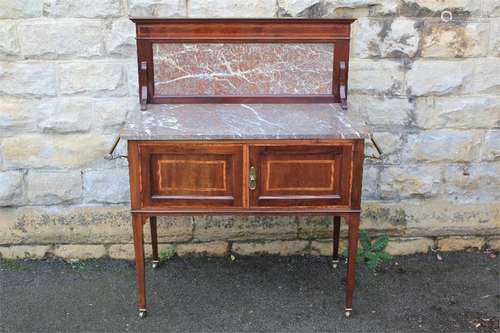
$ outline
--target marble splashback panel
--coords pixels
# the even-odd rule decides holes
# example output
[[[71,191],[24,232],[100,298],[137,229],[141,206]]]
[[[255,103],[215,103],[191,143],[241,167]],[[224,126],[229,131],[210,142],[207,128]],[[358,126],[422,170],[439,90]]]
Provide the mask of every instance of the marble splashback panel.
[[[184,96],[189,95],[210,96],[279,95],[304,95],[331,94],[332,88],[334,44],[323,43],[181,43],[155,43],[153,49],[155,96]]]

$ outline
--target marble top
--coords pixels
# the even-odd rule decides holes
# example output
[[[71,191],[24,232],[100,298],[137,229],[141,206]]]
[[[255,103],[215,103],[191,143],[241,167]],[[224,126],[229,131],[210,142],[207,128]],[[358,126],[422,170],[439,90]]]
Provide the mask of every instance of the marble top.
[[[129,140],[208,140],[241,139],[341,139],[368,138],[370,132],[363,122],[351,115],[349,111],[342,110],[338,104],[316,103],[308,104],[162,104],[148,104],[148,111],[133,112],[121,132],[121,138]]]

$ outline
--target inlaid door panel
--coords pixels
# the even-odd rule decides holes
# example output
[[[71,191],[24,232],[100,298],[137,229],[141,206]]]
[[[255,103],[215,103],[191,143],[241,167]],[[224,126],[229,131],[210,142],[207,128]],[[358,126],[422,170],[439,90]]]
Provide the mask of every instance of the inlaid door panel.
[[[243,185],[242,162],[242,145],[178,144],[166,144],[141,147],[142,163],[141,177],[145,190],[143,194],[144,201],[147,206],[187,206],[191,207],[214,206],[228,207],[235,206],[242,206],[242,189]]]
[[[274,146],[254,146],[250,148],[250,158],[251,170],[255,174],[256,182],[255,189],[251,190],[250,197],[250,205],[262,207],[291,206],[321,206],[348,205],[352,148],[352,145],[330,146],[313,146],[303,145],[296,146],[282,145]]]

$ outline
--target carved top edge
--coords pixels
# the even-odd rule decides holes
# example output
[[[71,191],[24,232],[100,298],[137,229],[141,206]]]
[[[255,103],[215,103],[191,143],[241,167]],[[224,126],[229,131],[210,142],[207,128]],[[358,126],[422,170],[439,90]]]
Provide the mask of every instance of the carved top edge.
[[[264,23],[262,22],[275,23],[291,23],[295,24],[300,22],[305,23],[331,23],[350,24],[357,20],[354,18],[299,18],[295,17],[285,18],[164,18],[142,17],[130,17],[130,20],[136,23],[158,24],[171,22],[174,23],[186,23],[191,22],[195,23],[200,22],[219,22],[223,23],[225,22],[236,23],[240,22],[242,23],[255,22]]]
[[[351,19],[306,19],[298,18],[254,19],[198,18],[155,18],[131,20],[137,24],[137,40],[157,39],[162,40],[174,39],[185,40],[199,40],[208,38],[217,39],[244,39],[270,39],[289,40],[293,39],[324,40],[349,39],[350,35],[350,24],[355,20]]]

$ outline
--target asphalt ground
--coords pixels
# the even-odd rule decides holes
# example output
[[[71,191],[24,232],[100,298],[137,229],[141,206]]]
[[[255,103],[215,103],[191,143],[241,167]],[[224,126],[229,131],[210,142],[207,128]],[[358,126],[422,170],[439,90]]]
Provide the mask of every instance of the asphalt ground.
[[[383,265],[376,273],[364,265],[358,265],[353,317],[344,319],[344,292],[346,264],[334,271],[328,264],[328,258],[316,257],[239,257],[233,262],[225,258],[201,257],[174,257],[154,271],[149,264],[146,274],[147,284],[148,317],[139,320],[137,311],[134,264],[130,262],[106,259],[68,263],[60,260],[20,261],[0,260],[0,332],[325,332],[499,332],[499,262],[480,252],[443,254],[444,260],[440,263],[433,254],[401,257]]]

